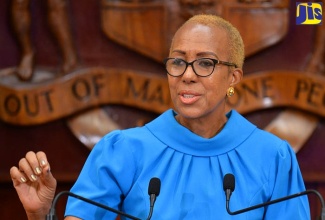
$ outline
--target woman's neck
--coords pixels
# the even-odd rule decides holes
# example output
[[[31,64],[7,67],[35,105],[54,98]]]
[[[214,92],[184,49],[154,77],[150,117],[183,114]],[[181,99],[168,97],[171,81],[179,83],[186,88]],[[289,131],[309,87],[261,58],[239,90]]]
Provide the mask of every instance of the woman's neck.
[[[185,118],[180,115],[176,115],[175,117],[178,122],[179,123],[190,130],[194,133],[202,137],[207,138],[211,138],[217,135],[224,127],[228,119],[225,115],[217,119],[212,120],[207,118],[201,119],[195,119]]]

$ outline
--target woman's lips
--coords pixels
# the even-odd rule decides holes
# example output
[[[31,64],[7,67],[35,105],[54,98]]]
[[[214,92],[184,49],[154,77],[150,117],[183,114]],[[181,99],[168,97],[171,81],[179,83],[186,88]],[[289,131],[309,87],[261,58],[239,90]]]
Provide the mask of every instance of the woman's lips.
[[[179,94],[180,101],[184,104],[192,104],[196,102],[199,98],[200,97],[199,95],[194,93],[189,93],[183,92]]]

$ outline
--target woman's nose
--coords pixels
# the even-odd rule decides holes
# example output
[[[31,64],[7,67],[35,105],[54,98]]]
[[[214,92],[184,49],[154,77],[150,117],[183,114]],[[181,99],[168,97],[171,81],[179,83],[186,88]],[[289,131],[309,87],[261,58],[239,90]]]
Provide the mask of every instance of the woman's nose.
[[[198,76],[196,74],[194,70],[192,65],[188,65],[183,75],[182,76],[182,80],[187,83],[194,82],[196,81]]]

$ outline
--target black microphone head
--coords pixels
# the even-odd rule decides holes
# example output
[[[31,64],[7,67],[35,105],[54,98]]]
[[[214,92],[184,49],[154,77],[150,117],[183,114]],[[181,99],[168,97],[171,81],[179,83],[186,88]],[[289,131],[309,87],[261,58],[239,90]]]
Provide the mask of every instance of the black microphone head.
[[[235,187],[235,178],[233,174],[228,173],[228,175],[227,173],[224,177],[223,184],[223,188],[225,192],[228,189],[230,189],[232,193],[234,191]]]
[[[148,194],[150,195],[154,194],[154,195],[158,196],[160,192],[161,183],[159,178],[153,177],[155,178],[153,178],[150,180],[148,190]]]

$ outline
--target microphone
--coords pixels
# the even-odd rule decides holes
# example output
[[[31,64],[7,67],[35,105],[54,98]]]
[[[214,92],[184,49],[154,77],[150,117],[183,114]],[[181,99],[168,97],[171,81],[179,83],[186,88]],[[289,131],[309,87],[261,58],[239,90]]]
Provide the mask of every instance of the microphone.
[[[154,204],[156,200],[156,196],[157,197],[159,196],[161,183],[159,178],[158,178],[155,177],[150,180],[148,189],[148,193],[150,197],[150,210],[149,214],[147,218],[147,220],[150,220],[151,218],[152,217]]]
[[[234,175],[228,173],[228,175],[227,173],[224,177],[223,186],[223,188],[226,194],[226,200],[229,204],[230,197],[235,188],[235,180]]]
[[[73,193],[69,191],[63,191],[56,195],[56,196],[53,201],[52,205],[50,209],[49,214],[46,215],[46,220],[58,220],[56,213],[56,209],[55,208],[58,200],[62,195],[67,194],[67,195],[78,199],[88,203],[104,209],[112,212],[126,217],[135,220],[142,220],[138,218],[120,211],[107,206],[97,202],[91,200],[78,195]]]
[[[56,205],[58,201],[61,196],[67,194],[67,195],[78,199],[88,203],[120,215],[134,220],[141,220],[141,219],[128,214],[97,202],[91,200],[83,197],[79,195],[73,193],[69,191],[62,191],[56,195],[53,201],[49,212],[46,216],[45,220],[58,220],[56,213]],[[148,219],[150,220],[153,211],[153,207],[157,196],[159,195],[160,189],[160,179],[156,178],[152,178],[150,181],[148,191],[149,196],[150,194],[150,211]]]
[[[317,219],[321,220],[325,220],[325,209],[324,200],[321,194],[317,191],[312,189],[301,192],[284,197],[267,202],[257,205],[242,209],[234,212],[230,211],[229,206],[230,197],[235,188],[235,178],[233,174],[227,174],[224,176],[223,187],[226,194],[226,208],[227,212],[231,215],[235,215],[239,214],[256,209],[273,204],[277,203],[294,198],[312,193],[316,195],[319,199],[321,203],[321,213],[319,218]]]

